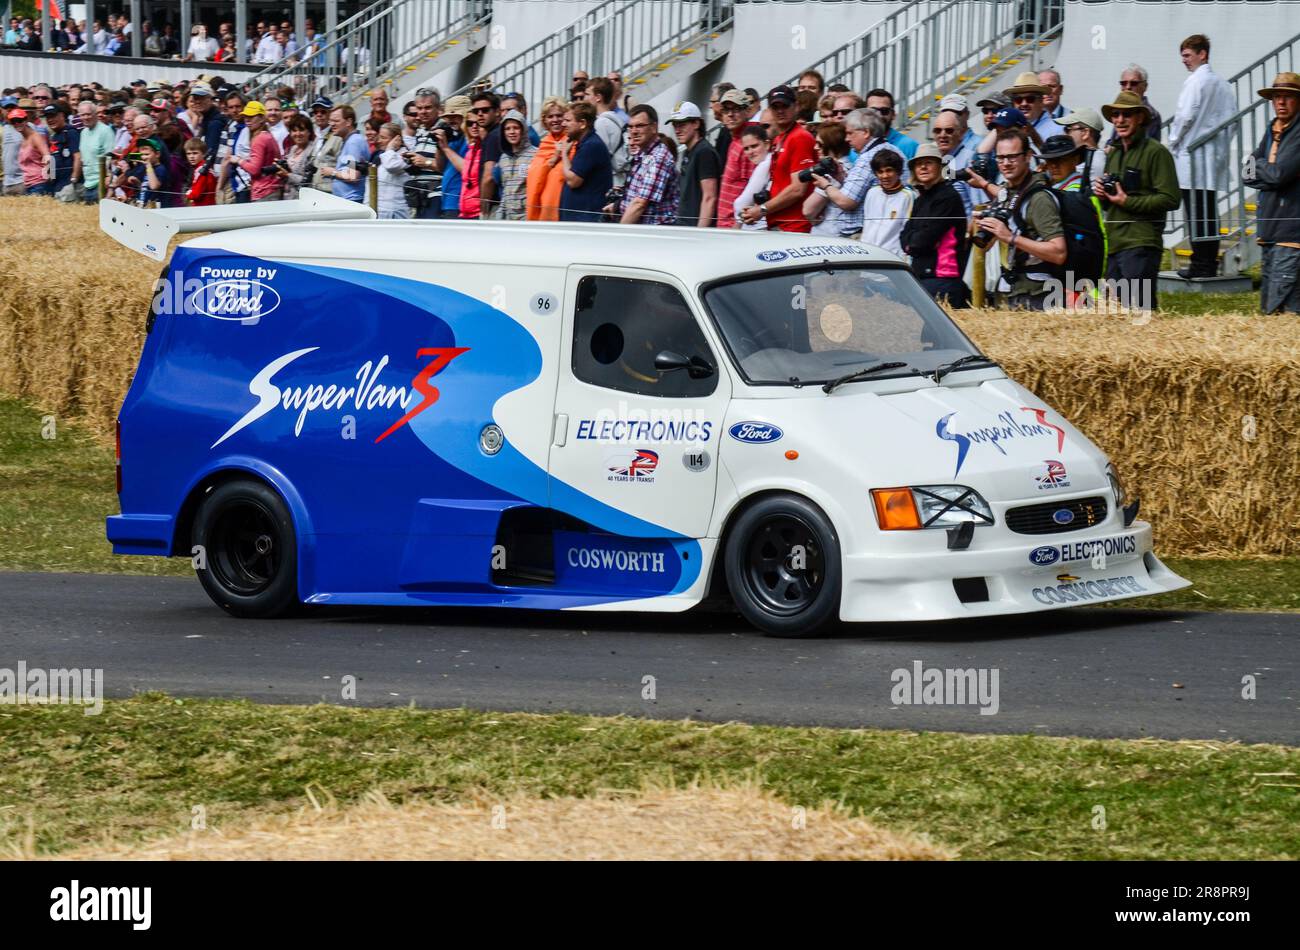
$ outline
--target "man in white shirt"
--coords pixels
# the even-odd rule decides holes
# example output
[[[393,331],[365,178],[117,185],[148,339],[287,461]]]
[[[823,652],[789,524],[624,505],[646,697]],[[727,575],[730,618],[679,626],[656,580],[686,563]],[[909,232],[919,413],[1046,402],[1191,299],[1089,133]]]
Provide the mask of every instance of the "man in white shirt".
[[[1003,91],[1011,100],[1013,105],[1024,114],[1030,126],[1036,130],[1041,140],[1045,141],[1050,136],[1064,134],[1064,130],[1053,118],[1045,106],[1045,98],[1050,92],[1049,88],[1041,83],[1037,74],[1031,71],[1025,71],[1018,75],[1013,85]]]
[[[978,138],[972,135],[967,125],[969,110],[965,98],[957,94],[949,94],[940,101],[939,108],[931,124],[931,137],[945,157],[946,171],[956,172],[968,167],[974,157]],[[961,197],[968,217],[972,214],[973,202],[969,187],[965,182],[954,179],[952,184]],[[902,183],[900,166],[900,188]]]
[[[1176,113],[1170,125],[1169,147],[1173,155],[1182,194],[1187,236],[1192,250],[1190,266],[1177,272],[1186,279],[1215,277],[1218,271],[1219,227],[1217,191],[1227,189],[1228,143],[1223,134],[1192,153],[1191,144],[1229,120],[1236,110],[1236,99],[1231,87],[1209,65],[1210,41],[1205,35],[1196,34],[1185,39],[1180,46],[1180,56],[1189,74],[1180,93]]]
[[[255,63],[263,65],[270,65],[279,61],[284,55],[283,48],[278,41],[274,30],[267,30],[262,36],[257,46],[255,56]]]
[[[283,153],[289,132],[283,118],[283,105],[281,99],[274,97],[269,97],[263,100],[263,104],[266,111],[267,126]]]

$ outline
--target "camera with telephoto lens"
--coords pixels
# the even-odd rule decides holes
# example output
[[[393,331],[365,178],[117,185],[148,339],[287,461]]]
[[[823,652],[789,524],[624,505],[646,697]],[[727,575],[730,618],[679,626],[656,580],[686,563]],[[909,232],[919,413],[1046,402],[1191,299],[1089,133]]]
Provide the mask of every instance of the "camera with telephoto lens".
[[[625,188],[616,186],[607,191],[604,200],[605,205],[614,205],[616,208],[620,206],[625,194]]]
[[[798,180],[802,183],[810,183],[814,175],[830,178],[834,178],[838,168],[838,162],[833,158],[827,157],[822,159],[815,165],[798,173]]]
[[[445,120],[441,120],[435,124],[434,129],[436,131],[440,129],[445,132],[448,145],[453,145],[464,138],[464,133],[459,129],[453,126]]]
[[[1117,189],[1121,182],[1119,177],[1110,173],[1106,173],[1099,178],[1103,192],[1109,196],[1115,196],[1117,193]]]
[[[977,221],[987,218],[992,218],[1009,225],[1013,213],[1008,206],[999,203],[994,205],[976,218]],[[992,232],[977,228],[971,238],[973,244],[982,249],[987,249],[996,239]]]
[[[755,206],[762,206],[771,200],[771,192],[767,188],[754,193],[753,198],[753,202]]]
[[[953,175],[953,179],[958,182],[969,182],[973,172],[968,168],[956,169]]]

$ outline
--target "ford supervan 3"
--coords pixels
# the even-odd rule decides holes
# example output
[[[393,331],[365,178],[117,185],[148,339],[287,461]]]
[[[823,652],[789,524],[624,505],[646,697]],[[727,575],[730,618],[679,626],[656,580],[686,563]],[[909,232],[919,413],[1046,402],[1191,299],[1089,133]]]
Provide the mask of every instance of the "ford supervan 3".
[[[147,211],[105,201],[101,224],[120,241],[161,261],[175,232],[216,231],[178,246],[164,269],[148,318],[149,332],[119,419],[120,513],[106,520],[115,553],[191,557],[211,599],[236,616],[273,617],[303,605],[471,605],[557,609],[682,611],[725,593],[749,622],[771,635],[810,636],[832,621],[926,620],[1012,614],[1144,596],[1188,586],[1154,555],[1151,532],[1105,456],[1075,426],[985,358],[893,255],[850,240],[787,234],[553,223],[377,222],[361,207],[325,195],[261,207]]]

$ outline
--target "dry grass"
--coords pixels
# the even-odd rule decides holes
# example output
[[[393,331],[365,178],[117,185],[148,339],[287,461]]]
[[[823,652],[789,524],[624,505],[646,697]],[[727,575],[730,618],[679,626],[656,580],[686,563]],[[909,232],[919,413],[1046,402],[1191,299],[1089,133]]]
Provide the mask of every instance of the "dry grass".
[[[1154,318],[1147,322],[1118,314],[1079,316],[965,310],[956,315],[964,330],[1016,379],[1070,419],[1115,462],[1131,492],[1141,497],[1143,515],[1156,525],[1158,544],[1167,552],[1210,555],[1293,555],[1300,552],[1300,450],[1300,317],[1239,314]]]
[[[195,831],[138,845],[103,844],[58,854],[57,860],[902,860],[944,860],[955,854],[916,837],[888,832],[829,804],[804,813],[753,787],[729,789],[696,787],[687,789],[648,789],[636,794],[549,798],[517,797],[502,802],[480,794],[461,804],[392,804],[375,792],[362,803],[345,809],[315,804],[294,815],[263,818],[242,826]]]
[[[1300,317],[1239,314],[1138,319],[1120,314],[1060,315],[963,310],[956,316],[966,331],[1017,379],[1071,419],[1116,461],[1132,492],[1142,497],[1142,513],[1155,523],[1162,550],[1200,556],[1300,554],[1300,463]],[[0,199],[0,392],[24,398],[42,409],[83,422],[102,443],[111,444],[113,421],[138,360],[157,264],[119,246],[98,231],[97,210],[41,199]]]

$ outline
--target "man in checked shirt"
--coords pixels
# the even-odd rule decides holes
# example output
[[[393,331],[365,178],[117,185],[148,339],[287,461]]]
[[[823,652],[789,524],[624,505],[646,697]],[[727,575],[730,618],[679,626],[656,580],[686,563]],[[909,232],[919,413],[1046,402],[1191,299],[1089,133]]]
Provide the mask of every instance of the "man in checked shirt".
[[[659,135],[657,112],[647,104],[640,104],[631,110],[626,128],[632,158],[629,164],[626,189],[619,206],[620,222],[626,224],[673,225],[676,221],[678,201],[678,187],[675,149],[670,148]]]

